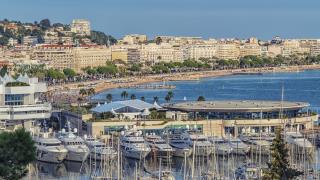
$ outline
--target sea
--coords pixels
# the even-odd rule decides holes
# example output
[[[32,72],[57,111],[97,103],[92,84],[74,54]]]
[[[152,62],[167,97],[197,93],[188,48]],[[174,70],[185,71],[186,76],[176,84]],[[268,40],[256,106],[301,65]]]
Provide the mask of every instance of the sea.
[[[310,103],[310,108],[317,110],[320,108],[320,70],[306,70],[308,71],[296,72],[274,73],[266,73],[259,75],[236,75],[204,78],[199,80],[189,81],[177,81],[165,82],[166,84],[175,86],[175,89],[121,89],[114,89],[105,91],[93,97],[95,99],[105,100],[107,94],[112,94],[113,98],[113,101],[122,100],[121,96],[121,92],[126,91],[129,93],[129,98],[133,93],[138,98],[144,97],[146,102],[153,103],[155,95],[159,98],[159,104],[165,103],[165,97],[169,91],[173,91],[174,95],[171,101],[174,102],[180,102],[185,100],[189,101],[193,101],[197,100],[199,96],[203,96],[207,100],[278,100],[307,102]],[[152,84],[163,84],[163,82],[151,83]]]
[[[169,91],[173,91],[173,97],[172,102],[191,101],[195,101],[199,96],[203,96],[207,100],[278,100],[306,102],[310,104],[309,109],[316,112],[320,110],[320,70],[307,70],[300,72],[268,73],[249,75],[236,75],[205,78],[199,80],[189,81],[176,81],[166,82],[166,84],[175,86],[175,88],[170,90],[162,89],[114,89],[105,91],[93,97],[94,99],[105,100],[107,94],[112,94],[113,101],[122,100],[120,92],[127,91],[130,97],[132,93],[138,98],[144,97],[145,101],[153,103],[155,95],[159,98],[159,104],[165,103],[164,98]],[[189,157],[186,162],[183,158],[174,158],[171,163],[159,163],[157,160],[149,159],[144,162],[140,162],[129,159],[123,159],[122,162],[124,179],[146,179],[151,175],[145,172],[145,165],[156,173],[161,169],[173,172],[175,179],[183,180],[184,172],[190,176],[191,167],[194,166],[194,175],[196,179],[206,173],[213,171],[219,172],[219,175],[226,177],[225,179],[235,179],[234,172],[238,167],[243,167],[244,164],[249,162],[253,164],[262,162],[262,166],[266,166],[266,163],[270,157],[265,157],[261,160],[256,154],[249,157],[225,156],[220,157],[197,158],[193,162]],[[65,162],[61,164],[53,164],[41,162],[35,162],[29,166],[30,171],[24,179],[92,179],[97,176],[106,173],[116,179],[116,162],[110,162],[110,164],[102,165],[97,162],[89,161],[83,163],[69,162]],[[309,160],[309,158],[300,162],[299,166],[304,167],[306,172],[313,168],[319,170],[319,150],[317,150]],[[185,171],[183,164],[188,164]],[[150,84],[163,84],[161,82]],[[301,157],[297,157],[296,161]]]

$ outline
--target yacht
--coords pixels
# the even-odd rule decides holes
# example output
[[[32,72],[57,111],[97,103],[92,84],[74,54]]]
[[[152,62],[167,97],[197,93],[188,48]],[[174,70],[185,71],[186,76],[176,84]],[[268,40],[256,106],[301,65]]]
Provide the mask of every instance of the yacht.
[[[150,147],[146,144],[143,137],[142,138],[142,133],[141,131],[131,130],[121,131],[120,142],[120,147],[124,156],[130,158],[138,159],[142,159],[146,157],[150,152],[151,151]]]
[[[286,132],[285,137],[286,142],[290,145],[294,145],[296,147],[301,150],[305,150],[310,152],[311,151],[313,150],[313,146],[311,142],[306,138],[304,138],[302,134],[298,132]]]
[[[250,150],[249,146],[247,145],[238,138],[232,138],[234,137],[230,138],[230,137],[226,139],[226,141],[230,146],[232,149],[232,154],[241,155],[246,155]]]
[[[145,137],[145,140],[147,144],[148,144],[151,149],[152,154],[158,157],[171,157],[173,153],[173,150],[171,146],[163,139],[159,136],[154,134],[150,134],[149,136],[148,133]]]
[[[189,157],[192,153],[192,149],[186,141],[181,138],[181,134],[171,134],[167,137],[168,139],[169,144],[173,149],[173,156],[180,157]]]
[[[65,133],[65,129],[61,129],[63,130],[59,133],[58,138],[62,143],[68,151],[67,155],[66,156],[66,160],[73,161],[83,162],[87,159],[90,152],[89,148],[86,146],[84,141],[81,137],[77,136],[69,129],[69,131]],[[78,129],[74,129],[75,134],[77,130]]]
[[[189,130],[182,134],[183,141],[184,139],[188,145],[193,149],[193,152],[191,153],[195,153],[196,156],[209,156],[213,151],[213,147],[209,140],[208,141],[208,137],[202,134],[201,134],[197,131],[191,130]]]
[[[36,159],[40,161],[48,162],[53,163],[60,163],[65,159],[68,152],[68,151],[61,143],[57,138],[53,137],[49,137],[49,133],[44,133],[37,136],[32,139],[35,141],[36,151]]]
[[[215,150],[214,154],[215,153],[218,155],[224,155],[231,154],[233,150],[230,144],[226,142],[224,138],[220,137],[219,137],[213,136],[215,137],[209,137],[209,141],[213,144]]]
[[[273,137],[259,137],[255,136],[251,137],[250,136],[246,137],[241,137],[241,140],[247,144],[250,148],[250,152],[254,154],[260,154],[261,152],[261,155],[270,155],[271,152],[270,147],[272,143]]]
[[[92,159],[99,160],[103,160],[114,159],[117,155],[117,153],[115,149],[111,146],[109,146],[98,140],[92,137],[85,137],[85,142],[88,147],[90,151],[90,156]]]

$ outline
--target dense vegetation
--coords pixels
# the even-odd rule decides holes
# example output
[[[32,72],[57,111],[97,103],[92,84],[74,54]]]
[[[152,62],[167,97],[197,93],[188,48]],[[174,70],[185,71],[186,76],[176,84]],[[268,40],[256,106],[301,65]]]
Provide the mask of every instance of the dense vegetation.
[[[27,165],[35,160],[36,154],[36,149],[30,133],[25,131],[25,129],[21,128],[13,132],[1,132],[0,135],[0,179],[7,179],[16,180],[22,178],[27,172]]]
[[[6,87],[10,87],[21,86],[29,86],[29,84],[24,82],[20,82],[19,81],[15,82],[10,82],[6,83]]]
[[[5,30],[3,26],[0,26],[0,45],[7,45],[10,38],[17,39],[18,43],[22,43],[22,41],[23,37],[28,36],[36,36],[38,40],[39,43],[43,43],[45,41],[43,40],[45,33],[45,31],[51,28],[53,28],[62,27],[64,31],[68,31],[70,30],[70,26],[66,24],[57,23],[51,24],[50,20],[48,19],[44,19],[39,22],[29,23],[23,23],[19,21],[10,21],[6,19],[5,18],[2,22],[2,23],[6,24],[11,23],[16,23],[18,27],[18,28],[17,32],[16,32],[12,30]],[[85,37],[77,36],[73,33],[74,42],[77,38],[81,43],[82,38],[88,38],[94,43],[96,43],[100,45],[107,45],[108,43],[111,45],[116,43],[117,41],[113,36],[107,35],[103,32],[97,31],[92,30],[90,36]],[[37,27],[32,30],[28,29],[25,28],[24,25],[28,25]],[[66,36],[64,34],[59,31],[57,31],[59,37],[64,36]]]

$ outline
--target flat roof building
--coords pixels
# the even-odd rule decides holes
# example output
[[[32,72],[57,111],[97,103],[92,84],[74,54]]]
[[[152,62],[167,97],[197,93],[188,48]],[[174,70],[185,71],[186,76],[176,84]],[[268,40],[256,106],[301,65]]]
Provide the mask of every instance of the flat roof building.
[[[99,122],[88,122],[89,132],[95,135],[101,135],[110,133],[112,131],[116,131],[127,126],[137,125],[137,129],[149,131],[163,131],[169,129],[192,127],[196,127],[202,132],[207,135],[216,136],[226,136],[230,134],[234,136],[238,136],[242,134],[252,134],[262,131],[265,133],[273,133],[276,127],[285,127],[290,131],[299,131],[305,129],[311,129],[314,121],[318,120],[318,115],[305,110],[308,108],[309,104],[304,102],[272,101],[244,100],[230,100],[226,101],[210,101],[184,102],[173,104],[163,104],[161,111],[166,110],[166,119],[145,119],[142,126],[137,120],[126,121],[112,120],[99,120]]]
[[[37,120],[49,119],[51,115],[51,104],[43,101],[42,97],[43,93],[47,92],[47,88],[46,83],[38,82],[38,78],[30,78],[27,76],[21,76],[15,80],[10,76],[6,75],[0,78],[0,130],[12,130],[18,126],[23,126],[27,129],[32,128],[35,124]]]

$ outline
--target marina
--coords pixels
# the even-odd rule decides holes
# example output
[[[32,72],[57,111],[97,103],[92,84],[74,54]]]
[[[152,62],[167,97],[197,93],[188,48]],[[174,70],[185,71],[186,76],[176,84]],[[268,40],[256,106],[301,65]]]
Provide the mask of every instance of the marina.
[[[233,100],[220,100],[210,101],[210,96],[204,103],[185,100],[184,96],[177,94],[181,89],[180,82],[174,83],[177,88],[173,90],[177,99],[173,104],[159,103],[171,111],[182,111],[189,116],[175,116],[178,117],[190,117],[190,120],[179,120],[162,122],[153,120],[142,120],[141,125],[127,121],[110,120],[110,125],[102,124],[107,122],[97,122],[97,127],[94,122],[88,126],[93,136],[98,136],[94,132],[102,132],[98,127],[107,127],[111,129],[102,129],[112,137],[108,141],[104,141],[102,146],[114,149],[118,153],[112,158],[106,158],[102,161],[97,161],[92,157],[96,156],[91,153],[84,162],[79,162],[78,166],[74,165],[73,168],[80,167],[74,172],[70,171],[69,161],[65,160],[57,165],[45,164],[49,168],[53,165],[59,172],[46,171],[31,166],[34,170],[29,175],[41,174],[45,177],[53,177],[63,179],[70,176],[82,179],[88,179],[105,177],[116,179],[119,175],[124,179],[137,179],[138,177],[148,179],[158,179],[162,177],[180,179],[238,179],[245,178],[258,179],[261,175],[259,170],[267,167],[266,163],[271,157],[270,146],[274,137],[274,130],[273,125],[277,125],[276,120],[280,116],[289,118],[291,124],[287,126],[286,134],[290,157],[290,161],[294,166],[305,173],[305,177],[318,176],[318,167],[319,157],[315,142],[317,138],[310,133],[313,126],[310,122],[310,118],[315,121],[314,116],[311,112],[317,110],[317,104],[312,101],[304,101],[309,95],[299,96],[303,99],[290,99],[290,92],[287,87],[284,94],[284,101],[281,101],[281,87],[279,82],[290,82],[290,78],[295,79],[295,84],[303,76],[304,81],[307,77],[304,73],[311,74],[310,80],[316,80],[315,75],[319,71],[277,74],[278,78],[271,74],[259,75],[258,82],[263,89],[267,88],[261,84],[278,86],[276,99],[250,100],[243,101]],[[243,86],[247,86],[251,83],[257,83],[257,75],[236,75],[238,76],[222,77],[223,81],[216,79],[204,79],[199,82],[214,81],[216,85],[222,82],[229,82],[232,87],[234,83]],[[170,150],[162,156],[158,156],[157,142]],[[121,108],[128,108],[138,102],[128,101],[121,104]],[[248,121],[266,125],[260,126],[244,126]],[[228,91],[230,87],[226,83],[222,88],[212,92]],[[140,113],[134,112],[124,112],[131,118],[136,117]],[[151,108],[156,105],[145,105],[140,107],[144,115],[148,114],[143,107]],[[223,121],[224,127],[219,131],[214,127]],[[112,104],[107,106],[115,113],[119,113],[121,109],[111,108]],[[123,130],[110,131],[115,124]],[[105,107],[101,105],[96,113],[103,112]],[[278,79],[285,74],[292,77],[283,77],[286,81]],[[311,129],[307,131],[301,130],[301,134],[297,133],[302,128]],[[260,99],[255,96],[243,99]],[[146,94],[155,91],[146,89]],[[238,95],[245,95],[250,96],[250,87],[247,94]],[[194,83],[189,81],[185,85]],[[137,113],[132,117],[130,113]],[[307,109],[302,112],[298,109]],[[83,136],[84,142],[89,145]],[[136,90],[137,95],[141,90]],[[186,99],[191,99],[187,94]],[[235,109],[239,110],[231,114]],[[44,162],[40,162],[43,168]],[[183,126],[178,122],[183,122]],[[238,80],[233,81],[234,77]],[[258,87],[257,92],[261,91]]]

